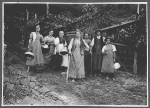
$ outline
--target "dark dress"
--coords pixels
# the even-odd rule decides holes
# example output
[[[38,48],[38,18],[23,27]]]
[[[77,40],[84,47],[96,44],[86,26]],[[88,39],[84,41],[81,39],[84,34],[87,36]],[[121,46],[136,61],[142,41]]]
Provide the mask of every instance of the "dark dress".
[[[84,60],[85,64],[84,62],[85,70],[85,75],[88,76],[90,75],[91,69],[91,56],[90,51],[85,50],[84,53]],[[85,39],[85,41],[90,47],[91,41],[90,39]]]
[[[101,36],[99,40],[96,36],[94,39],[94,45],[92,49],[92,54],[93,52],[92,58],[93,58],[92,60],[93,64],[92,62],[93,66],[92,66],[94,71],[97,73],[100,71],[101,71],[102,60],[102,56],[101,52],[102,48],[104,45],[103,39]]]

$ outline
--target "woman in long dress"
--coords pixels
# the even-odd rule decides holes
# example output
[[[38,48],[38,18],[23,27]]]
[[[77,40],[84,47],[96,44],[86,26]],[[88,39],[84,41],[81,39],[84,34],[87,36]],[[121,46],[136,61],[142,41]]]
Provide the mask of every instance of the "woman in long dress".
[[[34,58],[32,59],[27,59],[26,64],[28,67],[27,73],[28,71],[29,73],[30,66],[42,65],[46,62],[45,61],[43,57],[41,46],[40,40],[41,41],[43,41],[43,36],[39,33],[40,29],[40,27],[38,24],[36,27],[36,32],[32,32],[30,35],[29,44],[29,50],[34,54]]]
[[[54,40],[55,42],[55,37],[53,37],[53,31],[52,29],[49,33],[49,35],[44,37],[44,43],[48,45],[49,46],[49,50],[48,53],[44,54],[43,55],[45,60],[45,64],[48,65],[52,65],[50,64],[51,58],[51,56],[54,55],[55,45]]]
[[[101,71],[103,74],[107,74],[106,80],[107,79],[109,79],[110,78],[114,80],[114,73],[115,69],[114,68],[115,57],[116,53],[115,55],[116,49],[116,47],[115,46],[111,44],[111,40],[109,36],[107,39],[106,37],[106,45],[102,48],[103,58],[102,67]]]
[[[68,48],[70,55],[70,59],[69,68],[68,77],[73,79],[73,81],[72,79],[73,83],[75,81],[74,79],[77,79],[85,78],[85,74],[84,61],[84,52],[85,48],[89,49],[89,47],[85,41],[81,39],[81,36],[80,31],[76,31],[76,38],[72,38],[68,47]]]

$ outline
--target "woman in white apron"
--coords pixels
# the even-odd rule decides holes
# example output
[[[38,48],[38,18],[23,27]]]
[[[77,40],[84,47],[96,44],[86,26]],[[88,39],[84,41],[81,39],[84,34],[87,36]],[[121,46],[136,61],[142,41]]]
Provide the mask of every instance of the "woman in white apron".
[[[64,32],[63,31],[59,31],[59,38],[58,36],[55,40],[56,49],[55,47],[55,54],[57,54],[61,55],[62,56],[62,64],[61,62],[62,71],[66,71],[66,70],[68,66],[68,54],[62,55],[61,54],[62,49],[63,50],[66,50],[67,52],[67,45],[66,41],[64,37]]]

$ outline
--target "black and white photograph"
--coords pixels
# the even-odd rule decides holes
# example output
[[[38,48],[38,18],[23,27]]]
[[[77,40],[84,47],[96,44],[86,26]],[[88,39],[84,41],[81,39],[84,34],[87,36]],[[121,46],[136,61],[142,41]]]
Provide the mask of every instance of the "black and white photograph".
[[[2,2],[2,83],[2,106],[81,106],[124,107],[147,107],[149,103],[148,90],[148,6],[147,2],[70,2]]]

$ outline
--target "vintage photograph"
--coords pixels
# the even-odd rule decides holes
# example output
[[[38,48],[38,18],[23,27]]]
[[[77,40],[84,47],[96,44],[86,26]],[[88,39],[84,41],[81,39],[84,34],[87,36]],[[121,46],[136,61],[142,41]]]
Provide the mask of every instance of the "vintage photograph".
[[[147,2],[106,2],[89,3],[50,2],[2,2],[2,41],[3,45],[2,88],[2,106],[80,106],[110,106],[114,107],[116,106],[137,107],[148,106],[148,61],[148,17]]]

